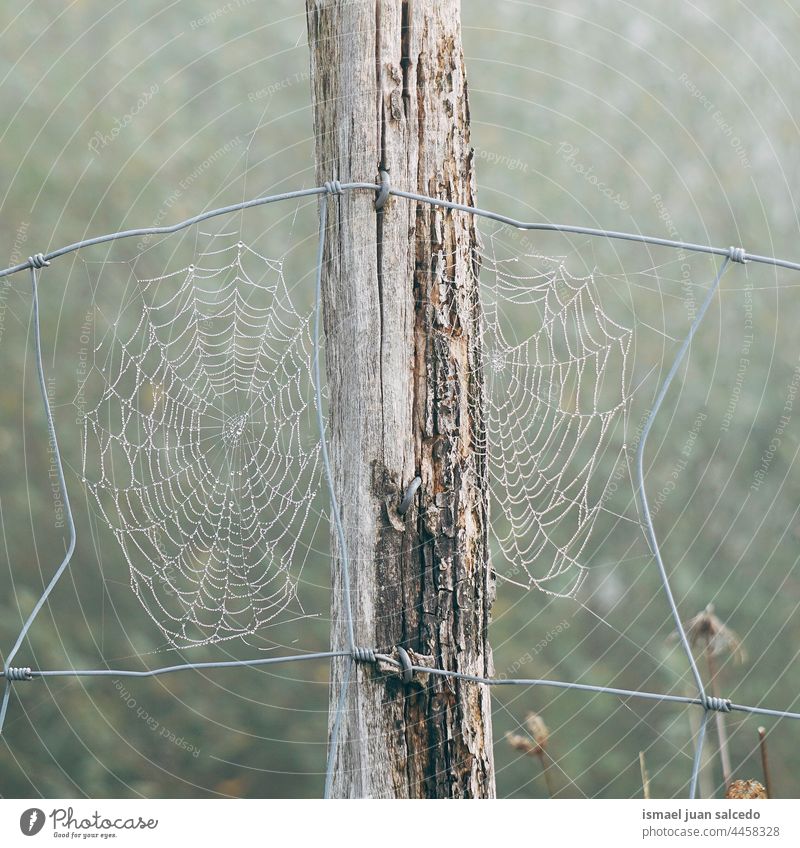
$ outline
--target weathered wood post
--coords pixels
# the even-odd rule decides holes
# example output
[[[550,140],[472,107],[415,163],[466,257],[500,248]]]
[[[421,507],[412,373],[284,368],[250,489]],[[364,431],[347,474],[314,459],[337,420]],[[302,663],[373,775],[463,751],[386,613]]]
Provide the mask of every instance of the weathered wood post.
[[[493,672],[487,632],[494,587],[487,556],[487,505],[480,358],[477,235],[472,217],[393,197],[379,214],[370,192],[354,191],[330,198],[323,290],[329,408],[328,435],[352,572],[352,598],[357,644],[390,652],[399,644],[445,669],[485,675]],[[395,187],[470,204],[476,202],[467,87],[461,41],[459,0],[416,2],[409,0],[307,0],[318,180],[377,182],[380,168],[387,170]],[[344,714],[333,784],[335,797],[492,797],[495,793],[489,688],[431,676],[408,684],[367,664],[358,663]],[[333,646],[347,648],[341,571],[334,546]],[[401,518],[396,510],[405,490],[417,474],[423,480],[409,512]],[[336,704],[346,661],[334,663],[331,698]]]

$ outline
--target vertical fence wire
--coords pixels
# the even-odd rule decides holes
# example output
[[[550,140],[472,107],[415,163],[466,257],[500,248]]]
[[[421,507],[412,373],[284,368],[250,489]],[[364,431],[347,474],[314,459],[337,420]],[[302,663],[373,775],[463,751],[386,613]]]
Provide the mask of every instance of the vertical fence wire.
[[[32,291],[32,317],[34,336],[34,354],[39,387],[45,414],[48,432],[56,467],[60,494],[63,502],[69,533],[69,540],[67,549],[61,563],[25,621],[16,641],[6,657],[5,661],[7,668],[12,663],[31,626],[64,572],[69,565],[75,549],[77,536],[67,488],[61,456],[58,444],[53,416],[48,396],[42,353],[37,268],[33,260],[29,260]],[[0,732],[4,724],[10,696],[11,678],[6,674],[6,683],[0,708]]]
[[[706,702],[705,688],[677,607],[660,549],[646,492],[644,468],[644,455],[647,439],[670,386],[682,363],[694,337],[716,293],[722,278],[732,259],[728,255],[721,264],[715,278],[682,343],[678,350],[647,417],[637,448],[636,460],[638,492],[644,518],[647,538],[657,565],[662,586],[670,607],[673,620],[700,696],[701,701]],[[690,798],[695,798],[706,728],[707,710],[698,733],[690,783]]]

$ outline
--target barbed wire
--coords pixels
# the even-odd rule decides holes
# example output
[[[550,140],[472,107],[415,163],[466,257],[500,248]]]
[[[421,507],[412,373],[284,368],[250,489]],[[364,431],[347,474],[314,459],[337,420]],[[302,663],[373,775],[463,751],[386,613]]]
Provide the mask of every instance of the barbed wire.
[[[737,712],[800,720],[799,712],[736,704],[727,699],[707,695],[679,614],[656,536],[644,481],[644,455],[647,438],[671,383],[731,263],[758,263],[800,271],[800,263],[769,256],[748,253],[741,247],[724,248],[617,231],[570,225],[522,221],[493,211],[390,187],[388,172],[381,172],[380,183],[329,181],[322,186],[266,196],[204,212],[173,225],[125,230],[77,242],[47,253],[32,254],[26,261],[0,271],[0,278],[30,269],[33,297],[34,351],[39,385],[70,536],[67,552],[24,624],[6,659],[2,675],[6,681],[0,708],[0,735],[6,718],[13,683],[56,677],[153,677],[183,671],[254,667],[296,662],[347,659],[332,725],[327,758],[324,796],[330,798],[345,706],[355,663],[383,663],[397,668],[407,682],[415,672],[490,686],[547,687],[698,706],[705,711],[696,737],[688,797],[695,798],[708,718],[714,712]],[[698,690],[698,697],[626,689],[585,683],[528,678],[495,678],[412,664],[403,648],[397,648],[399,659],[356,644],[347,546],[336,494],[325,432],[320,368],[322,279],[327,221],[327,198],[350,191],[376,191],[376,213],[381,214],[388,195],[480,217],[523,230],[539,230],[627,241],[723,257],[714,280],[679,349],[648,414],[637,449],[637,492],[644,517],[647,537],[680,640]],[[42,354],[37,272],[57,258],[80,249],[130,237],[171,234],[215,217],[284,200],[321,196],[315,278],[313,353],[313,376],[322,460],[342,568],[348,649],[253,659],[188,663],[137,671],[111,668],[46,670],[11,665],[39,612],[70,563],[76,544],[76,532],[46,386]]]

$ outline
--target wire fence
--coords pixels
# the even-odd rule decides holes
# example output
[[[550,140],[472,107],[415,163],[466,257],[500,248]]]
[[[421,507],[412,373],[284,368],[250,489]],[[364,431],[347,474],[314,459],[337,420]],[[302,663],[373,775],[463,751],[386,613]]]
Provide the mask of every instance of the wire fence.
[[[394,665],[408,682],[416,672],[487,686],[549,687],[697,706],[704,711],[697,733],[688,794],[695,799],[708,721],[713,713],[733,711],[779,718],[800,719],[799,712],[739,704],[707,694],[675,602],[653,522],[644,479],[644,456],[648,437],[669,388],[714,297],[725,274],[732,264],[758,263],[800,271],[800,263],[769,256],[748,253],[741,247],[724,248],[588,227],[522,221],[488,210],[393,188],[385,171],[379,183],[330,181],[318,187],[267,196],[211,210],[170,226],[131,229],[80,241],[44,254],[33,254],[28,260],[0,271],[0,278],[29,270],[33,297],[34,353],[38,380],[69,532],[69,543],[64,557],[27,618],[4,662],[5,687],[0,705],[0,734],[5,722],[13,684],[43,678],[68,677],[151,677],[191,670],[251,667],[348,658],[333,721],[328,749],[324,796],[330,797],[343,714],[355,662]],[[352,191],[376,192],[375,210],[380,210],[389,195],[487,219],[521,230],[536,230],[614,239],[722,257],[716,276],[662,383],[646,419],[636,453],[636,489],[645,523],[646,536],[658,568],[660,581],[698,692],[696,697],[544,679],[498,679],[456,672],[447,669],[414,665],[401,647],[396,658],[357,644],[352,610],[349,560],[325,434],[320,367],[322,278],[329,197]],[[321,196],[316,262],[312,368],[321,454],[334,528],[338,539],[344,587],[347,649],[267,658],[180,664],[138,671],[112,668],[47,670],[12,665],[34,621],[70,564],[76,545],[76,531],[49,399],[42,357],[38,273],[53,260],[83,248],[127,238],[171,234],[216,217],[280,201]]]

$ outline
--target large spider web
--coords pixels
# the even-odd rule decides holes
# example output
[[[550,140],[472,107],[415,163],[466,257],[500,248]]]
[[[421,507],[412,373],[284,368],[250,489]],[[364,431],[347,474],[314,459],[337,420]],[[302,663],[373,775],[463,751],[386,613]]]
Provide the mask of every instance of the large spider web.
[[[599,513],[604,509],[609,476],[626,451],[623,437],[630,399],[628,365],[633,332],[610,317],[602,307],[594,274],[579,277],[570,274],[563,259],[525,253],[500,259],[494,249],[483,257],[482,309],[483,325],[482,350],[486,397],[486,451],[494,570],[499,578],[556,596],[575,596],[588,572],[582,558]]]
[[[290,614],[303,615],[296,590],[314,498],[319,489],[319,454],[310,377],[312,347],[308,314],[294,308],[280,262],[266,258],[248,245],[222,236],[209,237],[209,246],[188,265],[154,278],[136,280],[134,298],[113,322],[95,350],[95,367],[101,383],[100,399],[83,414],[82,476],[103,520],[113,532],[129,566],[131,586],[149,615],[174,647],[191,647],[247,636]]]
[[[209,238],[210,247],[196,251],[194,262],[156,277],[135,280],[135,296],[112,322],[96,349],[95,369],[101,383],[100,399],[83,411],[82,476],[103,520],[113,533],[129,566],[132,589],[173,647],[192,647],[250,635],[273,623],[304,614],[296,589],[312,529],[308,519],[319,514],[319,447],[311,379],[310,311],[295,308],[280,263],[223,234]],[[501,258],[494,251],[482,257],[482,364],[485,374],[485,463],[490,501],[493,570],[501,579],[556,596],[575,596],[588,572],[582,559],[604,501],[608,478],[625,450],[622,438],[628,407],[628,362],[632,333],[602,310],[594,276],[573,277],[562,260],[529,253]]]

